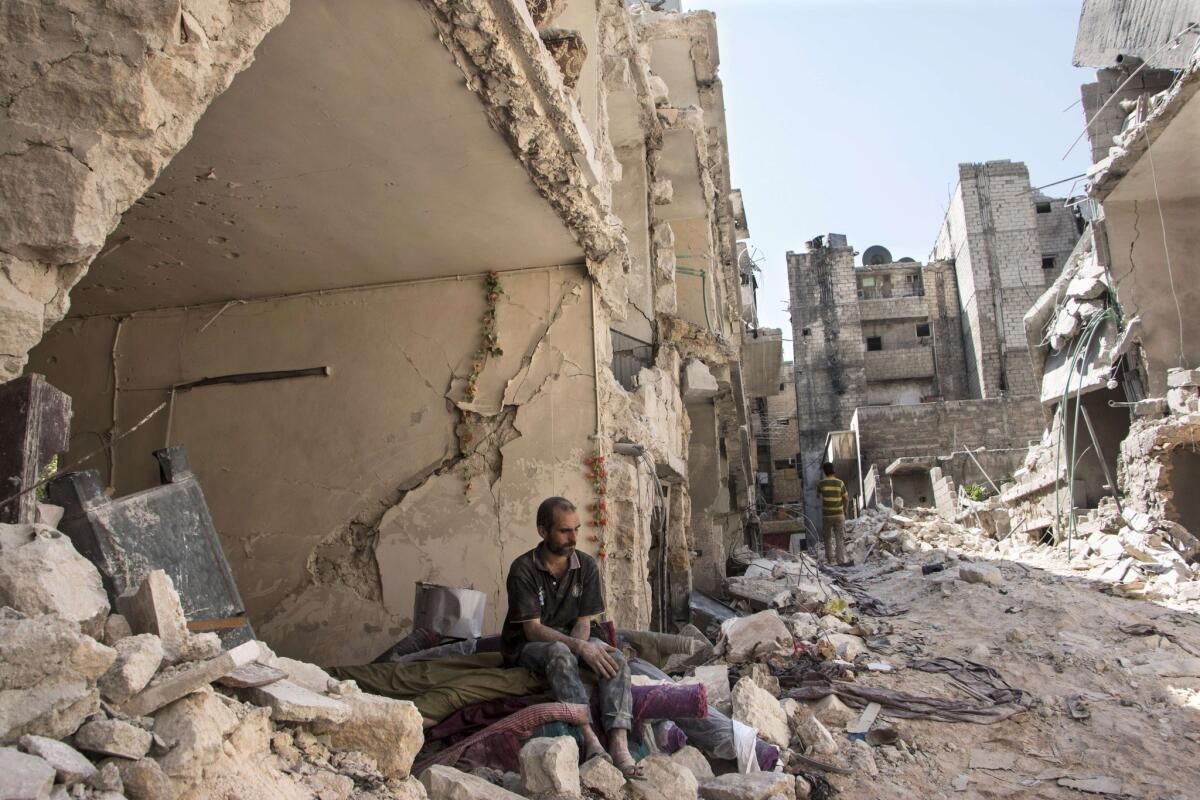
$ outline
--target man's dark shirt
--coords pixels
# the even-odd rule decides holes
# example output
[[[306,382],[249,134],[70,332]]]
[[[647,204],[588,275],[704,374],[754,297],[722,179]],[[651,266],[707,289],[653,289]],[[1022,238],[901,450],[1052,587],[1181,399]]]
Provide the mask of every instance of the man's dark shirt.
[[[523,645],[527,644],[523,631],[522,622],[536,620],[568,636],[579,618],[599,615],[605,610],[598,567],[590,556],[575,551],[571,556],[568,569],[561,579],[555,578],[541,560],[542,545],[514,559],[507,578],[508,610],[502,633],[502,651],[507,664],[514,663]]]

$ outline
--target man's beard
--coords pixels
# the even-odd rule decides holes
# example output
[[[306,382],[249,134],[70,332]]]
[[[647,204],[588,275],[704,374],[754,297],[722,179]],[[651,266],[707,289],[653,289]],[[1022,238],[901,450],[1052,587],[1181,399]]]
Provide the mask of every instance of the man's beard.
[[[553,545],[546,541],[546,548],[553,554],[557,556],[566,555],[575,549],[575,544],[565,544],[558,546]]]

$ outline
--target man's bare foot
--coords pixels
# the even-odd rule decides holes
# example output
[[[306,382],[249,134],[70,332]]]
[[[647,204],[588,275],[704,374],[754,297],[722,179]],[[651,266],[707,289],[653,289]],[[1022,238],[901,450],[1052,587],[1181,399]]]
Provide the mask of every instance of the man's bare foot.
[[[581,727],[581,731],[584,739],[584,762],[598,756],[603,757],[611,761],[611,759],[601,743],[593,728],[589,724]]]
[[[643,777],[642,769],[632,756],[628,748],[627,731],[623,729],[614,729],[609,732],[609,754],[614,764],[622,773],[626,779],[639,779]]]

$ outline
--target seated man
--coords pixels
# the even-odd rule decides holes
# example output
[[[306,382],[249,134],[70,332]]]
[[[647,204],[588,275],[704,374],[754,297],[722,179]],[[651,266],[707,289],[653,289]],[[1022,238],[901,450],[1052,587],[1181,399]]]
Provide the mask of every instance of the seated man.
[[[632,723],[632,700],[629,668],[620,652],[592,635],[592,622],[605,610],[598,568],[593,558],[574,549],[581,521],[573,503],[559,496],[543,500],[537,512],[536,523],[542,544],[512,561],[507,580],[508,610],[502,634],[502,650],[506,664],[517,664],[546,679],[556,700],[566,703],[589,704],[589,695],[580,679],[579,666],[586,665],[598,678],[603,726],[610,740],[607,754],[591,726],[584,726],[585,760],[599,756],[610,760],[628,777],[638,776],[638,768],[628,749],[627,735]]]

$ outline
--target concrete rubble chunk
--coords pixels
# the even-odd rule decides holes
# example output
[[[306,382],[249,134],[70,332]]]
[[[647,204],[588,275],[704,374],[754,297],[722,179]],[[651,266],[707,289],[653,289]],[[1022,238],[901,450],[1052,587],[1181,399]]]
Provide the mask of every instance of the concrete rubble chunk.
[[[712,767],[706,757],[695,747],[688,745],[670,755],[673,761],[689,769],[699,782],[713,777]]]
[[[122,720],[110,719],[93,721],[84,724],[75,734],[73,738],[75,746],[88,752],[121,757],[135,760],[144,757],[149,751],[152,740],[152,736],[150,732]]]
[[[13,743],[23,734],[33,734],[59,739],[69,736],[92,714],[99,710],[99,694],[95,687],[95,680],[106,672],[116,658],[116,652],[80,632],[78,624],[50,615],[16,619],[7,615],[0,619],[0,723],[0,743]]]
[[[777,696],[782,692],[778,678],[774,675],[766,664],[760,663],[752,663],[744,673],[745,676],[750,678],[761,688],[772,695]]]
[[[117,614],[110,614],[105,621],[102,641],[109,646],[115,646],[116,642],[133,634],[127,619],[123,615]]]
[[[170,779],[156,761],[150,758],[143,758],[135,761],[120,760],[115,763],[123,783],[125,794],[132,800],[173,800],[177,794]]]
[[[732,710],[732,699],[728,664],[716,664],[696,667],[694,671],[694,678],[705,685],[708,704],[727,714]]]
[[[642,768],[644,779],[627,782],[627,791],[634,800],[695,800],[698,795],[698,782],[690,770],[672,760],[669,756],[660,754],[647,757],[639,762]]]
[[[810,705],[812,715],[825,724],[843,728],[858,718],[859,712],[847,706],[835,695],[831,694]]]
[[[217,682],[224,686],[232,688],[249,688],[267,685],[286,678],[287,674],[283,670],[258,662],[252,662],[236,669],[227,675],[220,678]]]
[[[86,781],[87,785],[98,793],[123,793],[124,787],[116,764],[110,761],[103,764],[92,777]]]
[[[314,692],[323,693],[327,691],[330,683],[335,681],[331,676],[317,665],[284,657],[275,657],[267,662],[286,673],[286,677],[295,683]]]
[[[2,747],[0,751],[0,798],[7,800],[45,800],[50,797],[50,793],[55,781],[56,771],[48,762],[39,757],[20,752],[16,748]]]
[[[87,779],[96,771],[96,767],[84,756],[67,743],[45,737],[26,734],[19,741],[20,748],[29,754],[42,758],[54,768],[58,782],[68,786]]]
[[[519,754],[522,783],[525,795],[535,797],[576,798],[581,797],[580,777],[578,768],[579,754],[578,745],[572,736],[534,738],[523,746]]]
[[[815,753],[822,754],[832,754],[837,752],[838,748],[836,742],[826,727],[815,717],[807,717],[799,720],[795,730],[797,735],[806,748]]]
[[[12,607],[28,615],[53,614],[79,624],[83,632],[98,638],[102,633],[109,606],[100,575],[92,563],[78,553],[68,537],[47,526],[34,524],[27,526],[32,532],[31,538],[24,544],[14,547],[5,547],[0,562],[0,604]]]
[[[289,680],[282,680],[268,685],[245,690],[245,695],[250,702],[271,709],[271,717],[277,721],[300,722],[304,723],[321,722],[340,724],[351,718],[351,708],[345,702],[321,695]]]
[[[793,800],[796,796],[796,782],[795,777],[785,773],[759,772],[748,774],[732,773],[709,779],[700,783],[699,796],[704,800],[765,800],[777,796]]]
[[[151,634],[143,634],[119,639],[114,646],[117,652],[117,657],[113,665],[97,682],[103,697],[113,703],[121,703],[143,689],[155,675],[162,661],[163,651],[160,638]]]
[[[155,570],[148,573],[137,589],[122,595],[117,600],[117,609],[127,620],[133,632],[140,634],[149,633],[158,636],[162,640],[163,660],[169,664],[214,657],[220,650],[220,640],[215,634],[194,634],[189,631],[180,598],[170,577],[162,570]]]
[[[205,767],[221,754],[225,737],[238,727],[238,718],[208,687],[169,704],[154,715],[153,733],[167,743],[169,750],[156,759],[163,770],[170,777],[183,780],[194,780],[201,775]]]
[[[724,654],[725,660],[731,663],[741,663],[773,655],[791,655],[794,648],[792,635],[784,622],[774,610],[767,610],[752,615],[727,620],[721,624],[721,634],[725,648]]]
[[[867,652],[864,640],[857,636],[840,633],[832,633],[825,637],[833,647],[838,657],[846,661],[853,662],[858,656]]]
[[[242,644],[212,659],[180,667],[161,673],[142,690],[120,706],[122,713],[132,716],[145,716],[230,673],[238,667],[256,660],[261,655],[257,642],[251,641]]]
[[[691,359],[685,365],[683,370],[682,391],[683,399],[687,402],[712,398],[718,393],[719,387],[716,379],[706,364],[698,359]]]
[[[786,748],[790,740],[787,715],[777,698],[762,689],[748,677],[742,677],[732,691],[733,719],[758,730],[760,738],[773,744]]]
[[[627,797],[625,789],[626,781],[620,770],[607,760],[599,757],[587,760],[579,769],[581,786],[588,794],[597,796],[603,800],[623,800]]]
[[[1169,388],[1175,388],[1195,386],[1200,386],[1200,369],[1170,368],[1167,373],[1167,384]]]
[[[1000,587],[1004,583],[1003,575],[997,567],[977,564],[962,564],[959,568],[959,579],[967,583],[980,583],[995,587]]]
[[[312,729],[319,734],[328,735],[332,746],[340,750],[356,750],[374,758],[380,771],[389,779],[407,778],[413,762],[424,741],[421,713],[412,702],[363,693],[357,693],[338,698],[349,710],[348,718],[337,724],[315,724]]]
[[[477,777],[443,765],[435,765],[424,772],[420,779],[429,797],[438,800],[522,800],[521,795],[515,794]]]

